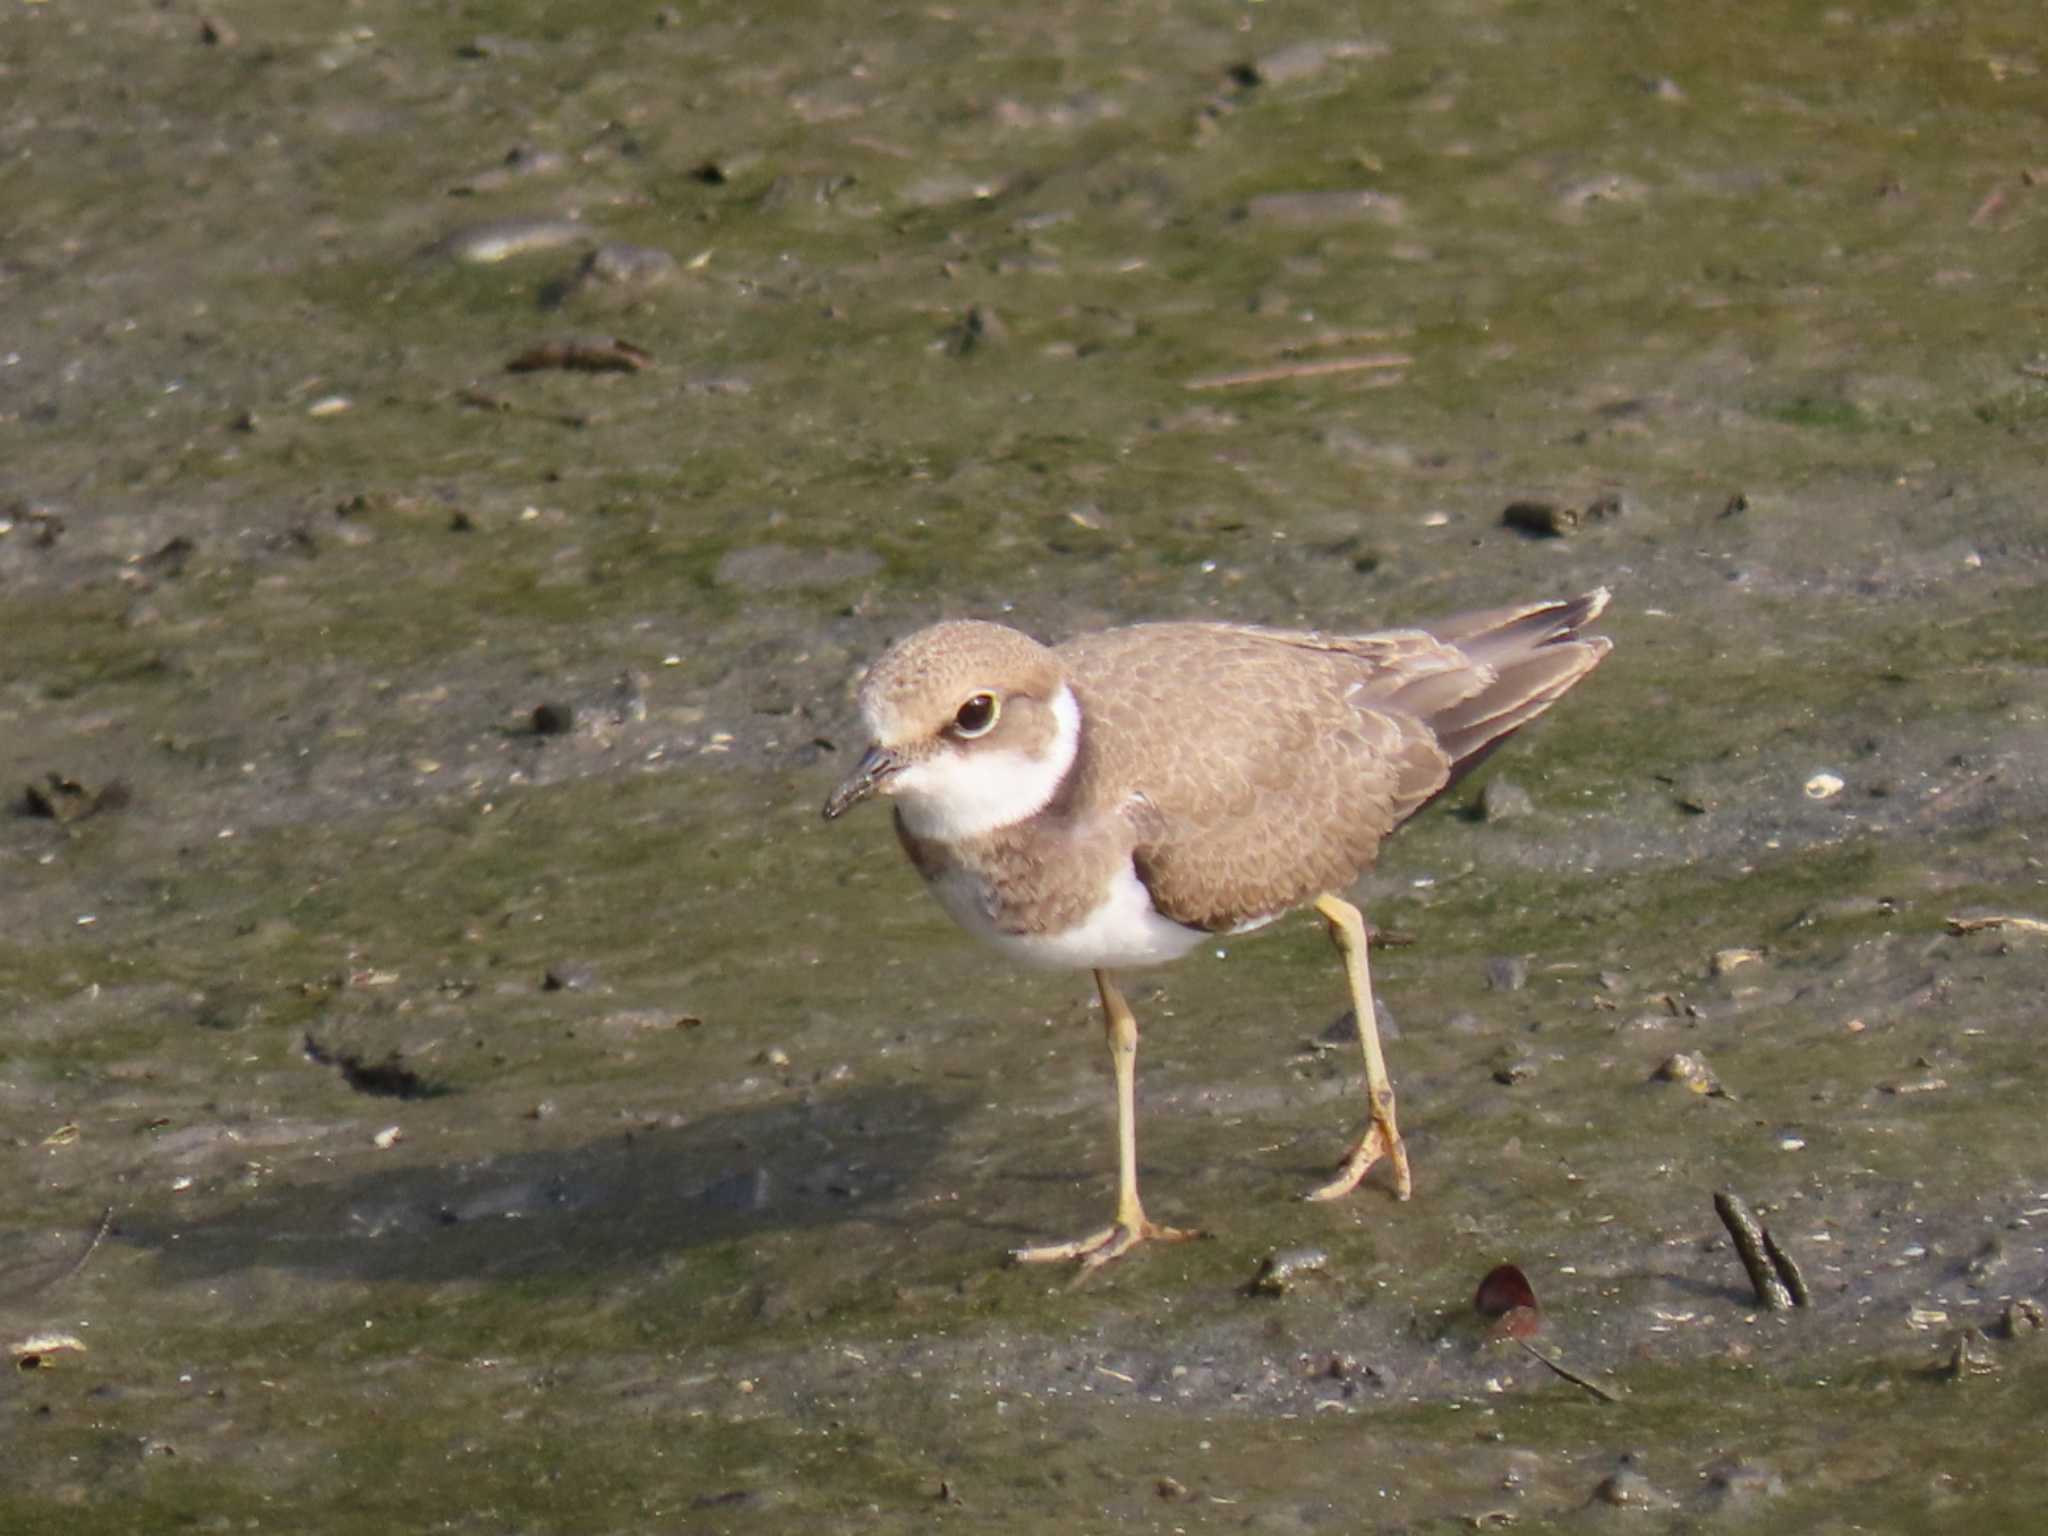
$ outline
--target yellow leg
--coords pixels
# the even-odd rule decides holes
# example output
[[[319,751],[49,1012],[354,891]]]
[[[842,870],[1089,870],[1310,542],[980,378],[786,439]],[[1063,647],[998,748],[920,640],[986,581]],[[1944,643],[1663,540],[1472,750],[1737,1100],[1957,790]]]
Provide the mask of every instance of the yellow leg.
[[[1364,1053],[1370,1120],[1366,1131],[1332,1180],[1307,1194],[1306,1199],[1329,1200],[1353,1191],[1380,1156],[1390,1157],[1397,1197],[1405,1201],[1412,1195],[1412,1181],[1405,1147],[1396,1125],[1394,1095],[1377,1032],[1367,957],[1367,936],[1362,916],[1356,907],[1331,893],[1314,902],[1343,960],[1352,998],[1358,1036]]]
[[[1136,1021],[1122,995],[1105,971],[1094,972],[1102,1003],[1115,1080],[1118,1117],[1119,1180],[1115,1219],[1111,1226],[1080,1240],[1031,1246],[1011,1251],[1011,1258],[1018,1262],[1052,1262],[1078,1259],[1084,1274],[1118,1257],[1140,1242],[1150,1239],[1178,1241],[1201,1235],[1196,1231],[1160,1226],[1146,1218],[1138,1194],[1135,1125],[1135,1060],[1138,1036]]]

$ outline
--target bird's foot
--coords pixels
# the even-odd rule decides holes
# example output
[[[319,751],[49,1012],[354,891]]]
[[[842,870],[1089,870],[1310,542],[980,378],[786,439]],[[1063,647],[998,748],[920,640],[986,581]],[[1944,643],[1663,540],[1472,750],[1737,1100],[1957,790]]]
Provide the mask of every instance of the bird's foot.
[[[1008,1256],[1013,1263],[1044,1263],[1078,1261],[1077,1281],[1145,1241],[1180,1242],[1199,1238],[1206,1235],[1198,1229],[1170,1227],[1156,1223],[1141,1215],[1132,1221],[1121,1220],[1087,1237],[1072,1241],[1033,1245],[1012,1250]]]
[[[1349,1155],[1333,1179],[1302,1196],[1308,1201],[1326,1201],[1341,1197],[1354,1190],[1377,1161],[1384,1156],[1390,1158],[1397,1199],[1406,1201],[1412,1196],[1412,1180],[1405,1143],[1391,1122],[1383,1123],[1375,1120]]]

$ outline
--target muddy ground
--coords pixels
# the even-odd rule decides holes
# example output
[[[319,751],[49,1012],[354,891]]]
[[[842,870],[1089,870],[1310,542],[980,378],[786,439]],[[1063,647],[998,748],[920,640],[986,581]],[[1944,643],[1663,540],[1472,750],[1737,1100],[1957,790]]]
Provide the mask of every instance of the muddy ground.
[[[19,1363],[0,1389],[0,1530],[561,1531],[1534,1529],[2036,1530],[2048,1358],[2024,1299],[2048,1295],[2048,1150],[2037,1038],[2048,984],[2048,422],[2040,17],[2031,4],[992,6],[88,5],[10,0],[0,19],[0,734],[0,1331]],[[1402,834],[1363,891],[1372,918],[1413,941],[1376,956],[1417,1194],[1300,1204],[1358,1125],[1336,962],[1306,918],[1134,979],[1147,1201],[1210,1240],[1138,1253],[1076,1290],[1000,1255],[1099,1220],[1112,1183],[1108,1083],[1086,978],[1016,974],[951,931],[872,814],[825,828],[817,807],[859,748],[846,683],[890,638],[941,615],[1006,616],[1050,638],[1103,621],[1199,615],[1361,627],[1609,584],[1611,661],[1488,770],[1528,792],[1523,816],[1479,815],[1482,780]],[[1812,1305],[1764,1313],[1710,1204],[1740,1192],[1804,1269]],[[1485,1334],[1473,1289],[1497,1262],[1523,1268],[1545,1309],[1538,1346],[1610,1400]],[[1313,1246],[1327,1262],[1280,1296],[1245,1291],[1265,1254]],[[1560,508],[1559,537],[1506,526],[1513,501]],[[1658,1080],[1681,1052],[1712,1078]]]

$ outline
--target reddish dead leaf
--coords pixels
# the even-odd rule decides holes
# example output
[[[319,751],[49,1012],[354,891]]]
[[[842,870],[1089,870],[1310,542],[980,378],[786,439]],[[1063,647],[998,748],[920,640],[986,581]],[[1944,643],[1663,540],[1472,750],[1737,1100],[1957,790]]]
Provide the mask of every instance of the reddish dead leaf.
[[[1543,1318],[1539,1309],[1533,1306],[1517,1306],[1510,1309],[1496,1320],[1488,1331],[1493,1337],[1524,1339],[1537,1335],[1543,1330]]]
[[[1504,1263],[1491,1270],[1480,1283],[1474,1301],[1474,1307],[1481,1315],[1490,1318],[1505,1318],[1512,1310],[1525,1309],[1533,1313],[1539,1309],[1530,1281],[1516,1265]]]
[[[1543,1331],[1543,1316],[1530,1282],[1518,1266],[1503,1263],[1490,1271],[1480,1283],[1474,1299],[1475,1310],[1483,1317],[1493,1320],[1487,1334],[1496,1338],[1526,1339]]]

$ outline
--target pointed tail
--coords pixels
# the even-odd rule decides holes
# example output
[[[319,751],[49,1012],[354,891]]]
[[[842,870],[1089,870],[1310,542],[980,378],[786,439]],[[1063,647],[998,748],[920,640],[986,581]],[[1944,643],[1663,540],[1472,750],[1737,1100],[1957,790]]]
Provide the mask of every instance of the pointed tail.
[[[1606,636],[1580,634],[1605,608],[1610,594],[1601,588],[1577,597],[1462,615],[1426,627],[1437,639],[1453,645],[1495,674],[1492,682],[1474,694],[1429,715],[1429,724],[1453,765],[1447,788],[1474,769],[1513,732],[1542,713],[1597,666],[1613,647]]]

